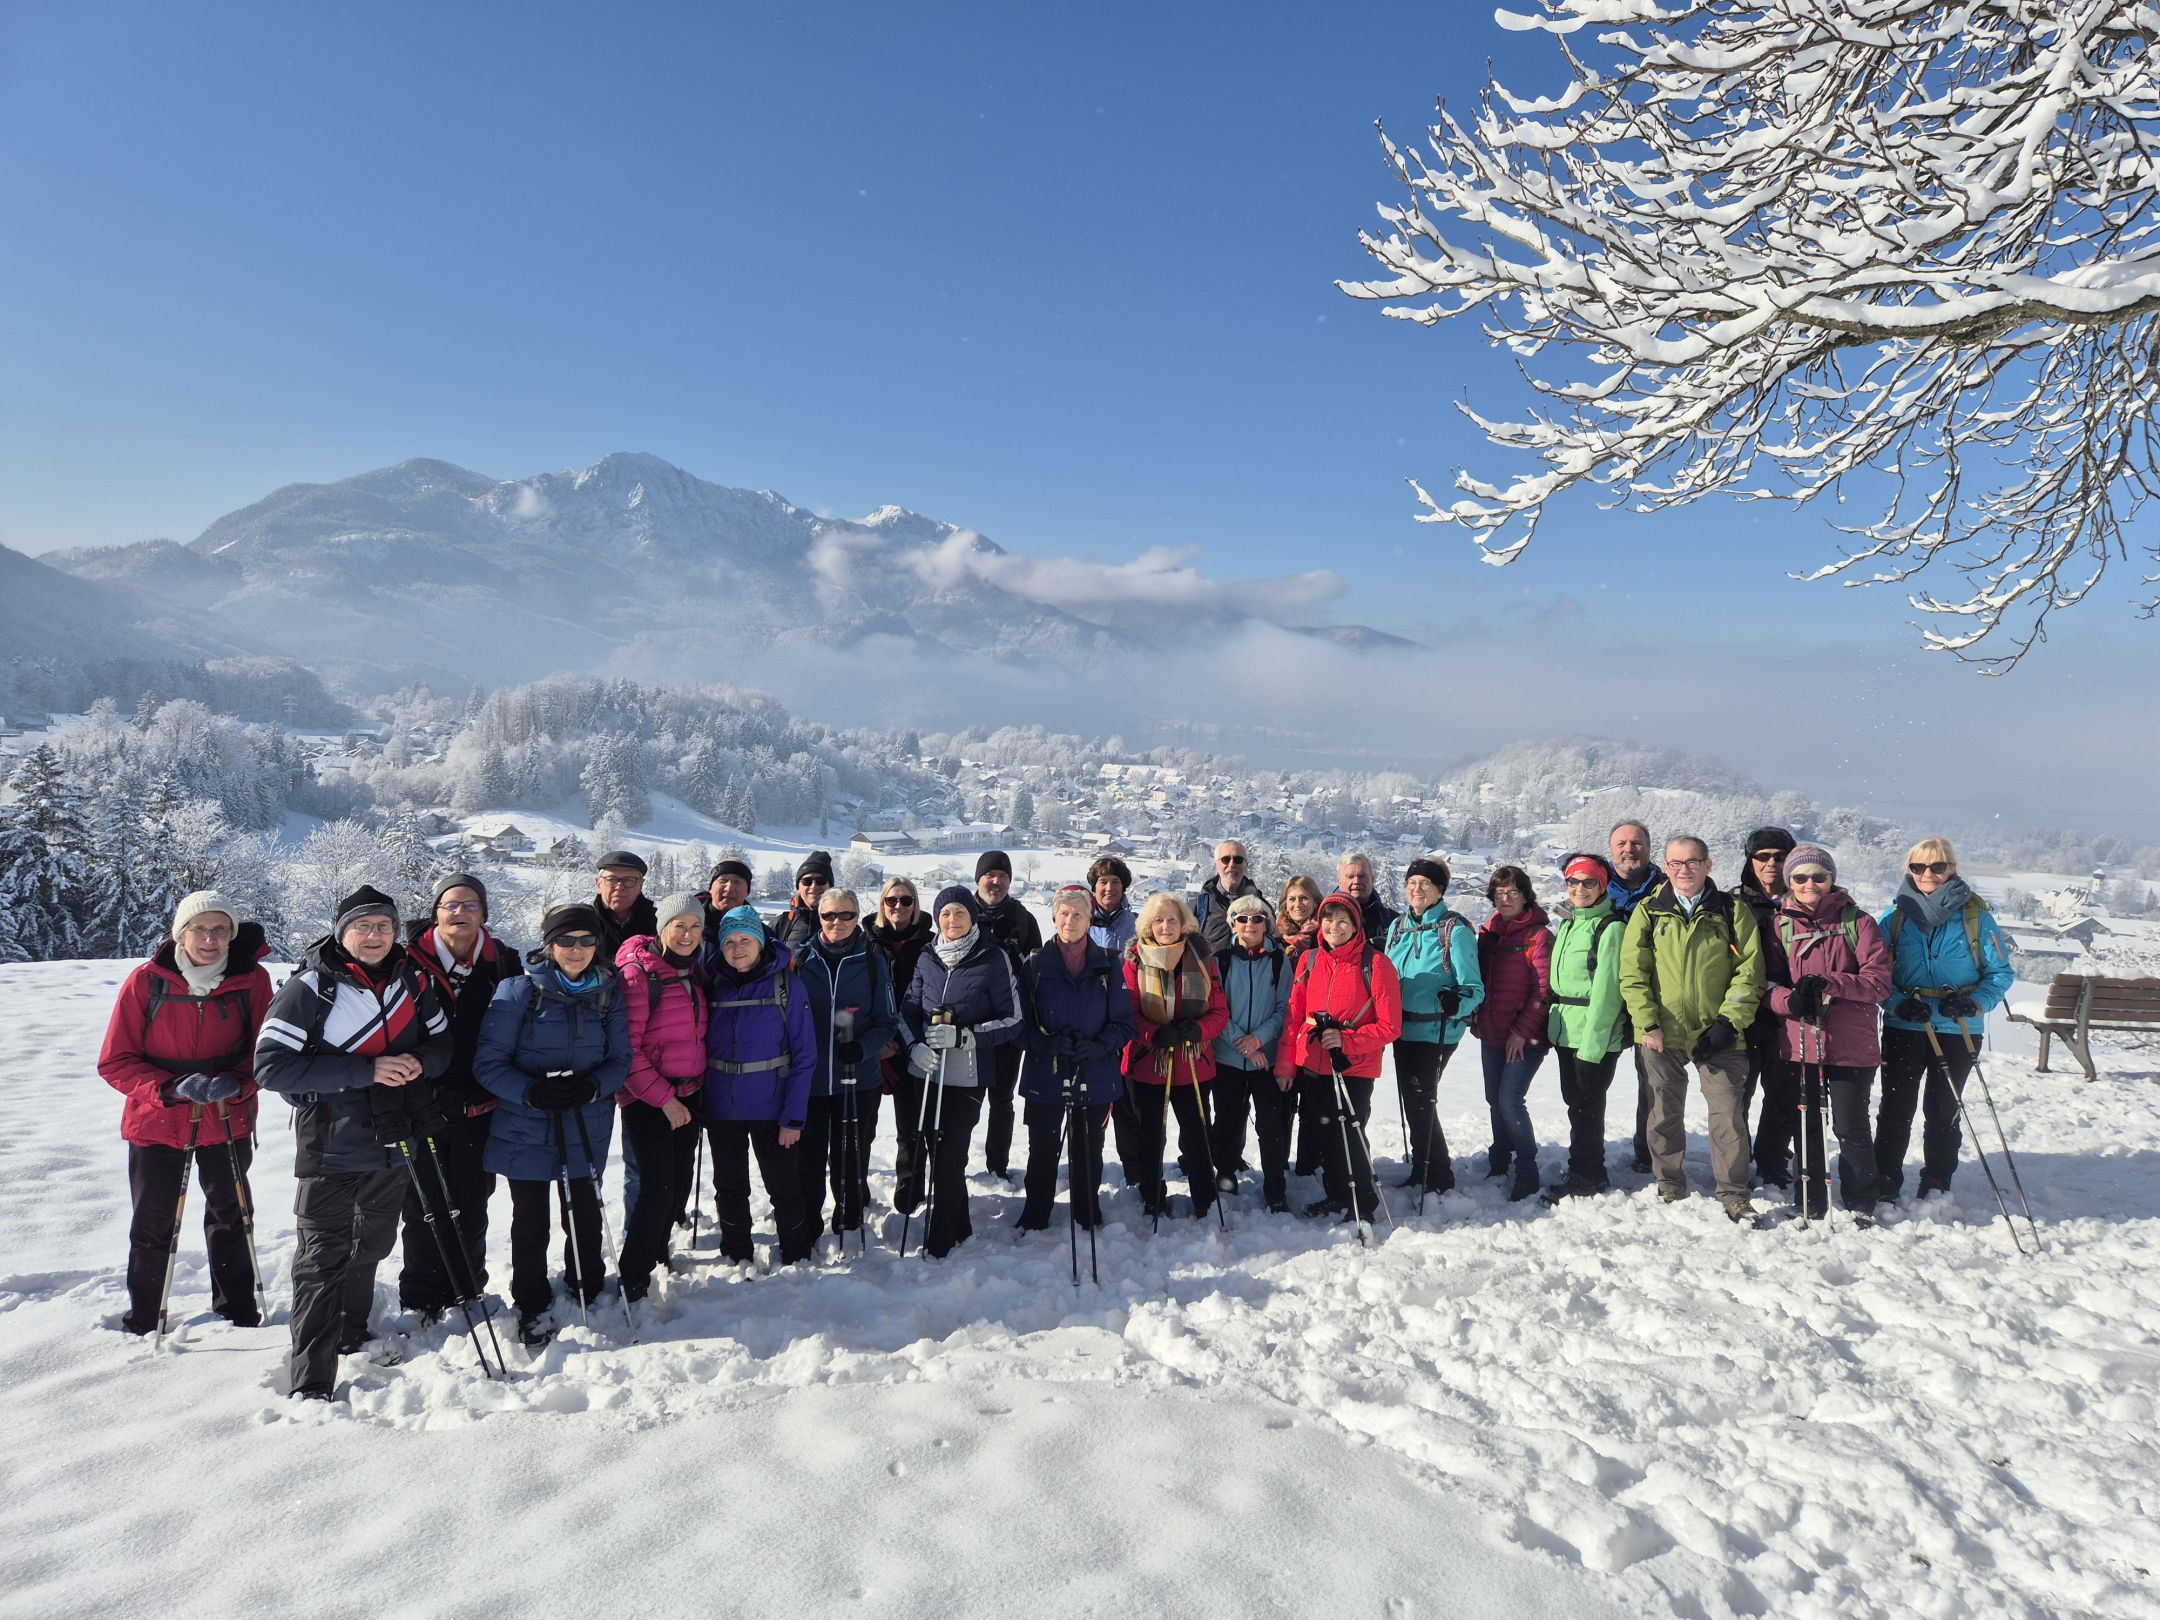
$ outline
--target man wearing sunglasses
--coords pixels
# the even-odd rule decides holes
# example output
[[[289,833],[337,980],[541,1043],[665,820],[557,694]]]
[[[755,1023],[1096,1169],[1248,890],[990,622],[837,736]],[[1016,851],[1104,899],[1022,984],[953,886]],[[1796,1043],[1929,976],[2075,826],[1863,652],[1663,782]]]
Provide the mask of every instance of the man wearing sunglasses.
[[[1192,907],[1211,953],[1218,956],[1230,950],[1234,941],[1229,909],[1232,902],[1248,895],[1265,902],[1267,898],[1249,875],[1249,859],[1245,847],[1239,841],[1229,840],[1218,845],[1214,853],[1215,871],[1193,895]]]

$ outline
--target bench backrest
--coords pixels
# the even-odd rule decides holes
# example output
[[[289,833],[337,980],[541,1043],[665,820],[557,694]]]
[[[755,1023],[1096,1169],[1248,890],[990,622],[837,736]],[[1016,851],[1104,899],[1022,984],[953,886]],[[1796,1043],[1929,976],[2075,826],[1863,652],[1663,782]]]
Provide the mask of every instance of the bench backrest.
[[[2081,1021],[2089,1025],[2142,1027],[2160,1025],[2160,978],[2133,979],[2061,973],[2050,982],[2045,1017],[2055,1021]]]

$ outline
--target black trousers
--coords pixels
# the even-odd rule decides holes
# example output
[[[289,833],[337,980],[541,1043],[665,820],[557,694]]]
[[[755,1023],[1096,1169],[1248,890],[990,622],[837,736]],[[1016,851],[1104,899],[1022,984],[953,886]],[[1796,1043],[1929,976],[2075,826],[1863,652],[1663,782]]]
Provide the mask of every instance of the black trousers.
[[[548,1247],[560,1194],[560,1180],[524,1180],[509,1178],[512,1211],[511,1234],[512,1263],[511,1300],[522,1315],[535,1315],[550,1308],[553,1300],[553,1285],[548,1273]],[[569,1181],[572,1227],[565,1232],[563,1258],[565,1287],[588,1304],[599,1295],[604,1278],[605,1258],[596,1183],[591,1179],[574,1177]]]
[[[184,1150],[173,1146],[128,1144],[128,1167],[133,1203],[126,1279],[130,1305],[122,1324],[129,1332],[146,1333],[154,1330],[180,1194]],[[247,1326],[259,1321],[253,1272],[234,1173],[244,1182],[252,1157],[252,1139],[241,1135],[228,1149],[222,1138],[215,1145],[197,1144],[194,1173],[204,1200],[203,1228],[211,1278],[213,1311]]]
[[[1432,1042],[1399,1040],[1393,1047],[1395,1071],[1411,1154],[1410,1184],[1437,1192],[1451,1191],[1456,1182],[1444,1132],[1437,1119],[1436,1095],[1438,1083],[1456,1047]]]
[[[1921,1192],[1949,1188],[1958,1165],[1961,1145],[1962,1090],[1977,1058],[1960,1036],[1939,1037],[1942,1049],[1938,1056],[1926,1030],[1884,1029],[1882,1039],[1883,1092],[1874,1132],[1879,1197],[1891,1200],[1902,1195],[1905,1159],[1916,1109],[1924,1108]]]
[[[894,1209],[909,1214],[919,1207],[924,1189],[925,1170],[924,1143],[925,1101],[933,1087],[910,1070],[904,1070],[894,1085],[893,1095],[896,1139]]]
[[[1783,1184],[1791,1177],[1791,1155],[1796,1136],[1800,1095],[1800,1069],[1777,1049],[1750,1047],[1749,1102],[1759,1091],[1762,1102],[1752,1151],[1759,1177],[1769,1184]]]
[[[1216,1175],[1207,1128],[1207,1096],[1213,1081],[1181,1082],[1165,1087],[1128,1079],[1128,1094],[1133,1104],[1135,1127],[1139,1133],[1138,1158],[1143,1165],[1154,1165],[1157,1179],[1144,1192],[1144,1207],[1151,1215],[1162,1209],[1167,1199],[1168,1187],[1163,1165],[1167,1144],[1167,1111],[1176,1115],[1179,1131],[1178,1165],[1185,1177],[1195,1217],[1209,1214],[1217,1194]]]
[[[1620,1052],[1611,1052],[1593,1063],[1581,1059],[1572,1048],[1556,1047],[1561,1095],[1569,1117],[1569,1176],[1572,1181],[1601,1189],[1609,1186],[1609,1173],[1605,1157],[1607,1100]]]
[[[468,1277],[476,1291],[484,1291],[488,1280],[485,1256],[489,1209],[496,1178],[481,1168],[492,1118],[491,1113],[475,1118],[453,1117],[433,1140],[456,1219],[442,1206],[442,1189],[427,1161],[426,1143],[417,1140],[412,1147],[428,1201],[425,1210],[409,1179],[402,1219],[402,1264],[399,1277],[399,1299],[408,1310],[443,1311],[458,1300]],[[427,1228],[426,1211],[436,1214],[436,1229],[455,1262],[462,1244],[464,1262],[455,1277],[445,1268],[442,1250]]]
[[[295,1197],[296,1232],[291,1328],[290,1389],[333,1393],[340,1347],[366,1339],[373,1305],[376,1267],[393,1249],[409,1178],[403,1165],[379,1170],[304,1177],[297,1182]]]
[[[1295,1088],[1285,1091],[1271,1072],[1219,1063],[1214,1080],[1214,1122],[1211,1135],[1212,1158],[1219,1175],[1233,1174],[1246,1146],[1248,1115],[1258,1143],[1264,1200],[1271,1206],[1285,1205],[1291,1133],[1296,1111]]]
[[[1379,1207],[1363,1125],[1370,1112],[1374,1081],[1368,1078],[1301,1073],[1297,1081],[1305,1129],[1315,1133],[1322,1160],[1323,1185],[1329,1202],[1347,1204],[1355,1187],[1357,1219],[1370,1221]],[[1345,1119],[1341,1106],[1346,1096],[1351,1114]]]
[[[1042,1230],[1050,1223],[1061,1162],[1069,1162],[1069,1196],[1075,1221],[1084,1227],[1101,1225],[1100,1187],[1102,1178],[1102,1150],[1107,1107],[1082,1101],[1076,1113],[1063,1098],[1024,1098],[1024,1116],[1029,1146],[1025,1175],[1025,1198],[1018,1224],[1022,1229]]]
[[[1024,1055],[1017,1043],[1009,1042],[993,1049],[994,1074],[986,1089],[985,1166],[991,1173],[1002,1175],[1010,1169],[1010,1153],[1015,1127],[1015,1093]]]
[[[1878,1197],[1876,1153],[1869,1122],[1869,1096],[1874,1075],[1873,1067],[1817,1066],[1800,1067],[1799,1092],[1806,1111],[1800,1116],[1804,1123],[1805,1188],[1796,1180],[1795,1203],[1805,1190],[1811,1216],[1827,1212],[1828,1178],[1822,1113],[1825,1085],[1832,1129],[1838,1141],[1840,1195],[1847,1208],[1860,1213],[1872,1212]]]
[[[1141,1126],[1133,1087],[1129,1084],[1111,1104],[1111,1130],[1125,1185],[1129,1188],[1151,1189],[1162,1177],[1161,1143]],[[1148,1144],[1154,1140],[1156,1156],[1152,1163],[1147,1158]]]
[[[686,1206],[699,1131],[694,1119],[680,1128],[672,1127],[661,1109],[640,1101],[630,1101],[620,1110],[626,1158],[634,1148],[640,1168],[637,1198],[626,1211],[624,1238],[618,1266],[625,1292],[634,1300],[645,1298],[653,1269],[666,1263],[670,1248],[675,1212]]]
[[[826,1230],[825,1205],[828,1185],[835,1208],[830,1229],[838,1233],[859,1229],[868,1200],[868,1164],[879,1121],[882,1096],[874,1086],[842,1087],[827,1097],[812,1096],[800,1148],[801,1200],[812,1243]]]
[[[814,1239],[803,1209],[800,1168],[803,1145],[781,1147],[777,1121],[714,1121],[706,1126],[711,1150],[716,1217],[723,1256],[741,1264],[754,1259],[750,1205],[750,1158],[755,1155],[760,1180],[772,1205],[780,1264],[792,1264],[809,1257]]]
[[[967,1173],[973,1130],[982,1109],[982,1089],[945,1086],[941,1104],[934,1085],[930,1087],[933,1124],[927,1134],[922,1158],[928,1181],[929,1216],[925,1226],[924,1251],[934,1257],[943,1257],[957,1244],[971,1238],[973,1230],[968,1198]]]

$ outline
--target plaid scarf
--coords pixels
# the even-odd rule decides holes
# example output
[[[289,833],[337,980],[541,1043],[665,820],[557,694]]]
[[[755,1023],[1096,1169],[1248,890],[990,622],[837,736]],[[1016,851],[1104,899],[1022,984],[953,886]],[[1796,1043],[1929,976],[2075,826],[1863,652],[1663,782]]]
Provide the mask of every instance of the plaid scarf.
[[[1136,940],[1131,950],[1137,970],[1138,1013],[1152,1024],[1163,1026],[1182,1018],[1198,1020],[1206,1013],[1214,988],[1211,958],[1189,937],[1175,945],[1163,946]],[[1156,1054],[1157,1068],[1167,1073],[1169,1053]]]

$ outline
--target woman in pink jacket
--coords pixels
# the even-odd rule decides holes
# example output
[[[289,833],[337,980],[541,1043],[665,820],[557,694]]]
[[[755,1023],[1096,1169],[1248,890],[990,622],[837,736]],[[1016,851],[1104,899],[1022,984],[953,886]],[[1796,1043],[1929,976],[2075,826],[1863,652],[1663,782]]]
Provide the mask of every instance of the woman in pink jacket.
[[[1479,1039],[1493,1134],[1488,1156],[1488,1177],[1512,1176],[1509,1197],[1516,1202],[1540,1193],[1536,1140],[1526,1101],[1528,1089],[1548,1050],[1552,932],[1525,870],[1511,864],[1494,868],[1486,892],[1496,911],[1479,932],[1478,950],[1485,995],[1471,1025]]]
[[[1870,1090],[1881,1055],[1879,1007],[1892,993],[1893,961],[1878,925],[1836,882],[1835,860],[1821,845],[1799,844],[1785,858],[1786,891],[1775,912],[1765,953],[1769,969],[1768,1009],[1779,1018],[1786,1058],[1799,1067],[1805,1179],[1795,1179],[1795,1204],[1805,1195],[1808,1218],[1822,1218],[1828,1212],[1828,1180],[1823,1124],[1826,1105],[1839,1146],[1840,1194],[1863,1224],[1871,1222],[1878,1195],[1875,1153],[1870,1125]]]
[[[684,893],[658,907],[656,935],[627,939],[615,957],[631,1041],[630,1069],[620,1092],[626,1164],[635,1164],[636,1178],[628,1184],[624,1242],[618,1268],[625,1296],[634,1302],[646,1297],[653,1268],[667,1261],[672,1224],[690,1194],[698,1132],[687,1100],[705,1084],[710,993],[699,959],[703,935],[703,906],[700,896]]]

